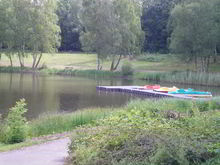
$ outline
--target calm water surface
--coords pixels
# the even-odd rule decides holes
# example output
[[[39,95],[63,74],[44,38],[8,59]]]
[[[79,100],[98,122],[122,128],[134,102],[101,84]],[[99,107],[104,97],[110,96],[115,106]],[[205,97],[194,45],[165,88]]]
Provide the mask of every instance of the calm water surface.
[[[121,80],[97,80],[86,78],[74,77],[52,76],[42,76],[33,74],[16,74],[0,73],[0,114],[6,115],[10,107],[14,106],[15,102],[22,98],[25,98],[28,105],[28,111],[26,115],[29,119],[35,118],[42,114],[48,113],[67,112],[77,111],[75,110],[82,109],[92,107],[107,107],[112,106],[117,107],[121,106],[125,104],[130,100],[137,97],[132,96],[128,94],[112,93],[108,93],[100,92],[96,91],[96,86],[101,85],[144,85],[149,83],[143,81]],[[220,89],[216,88],[201,87],[183,86],[177,86],[186,88],[190,87],[193,88],[213,92],[214,95],[220,95]]]
[[[101,80],[97,80],[85,78],[75,77],[49,76],[41,76],[33,74],[14,74],[0,73],[0,114],[6,115],[10,107],[14,106],[15,102],[22,98],[25,98],[28,106],[27,118],[35,118],[41,114],[48,113],[66,112],[70,112],[85,108],[94,107],[106,107],[113,106],[117,107],[126,104],[127,101],[131,99],[131,96],[127,95],[119,94],[112,94],[100,93],[96,91],[96,85],[126,85],[129,81]]]

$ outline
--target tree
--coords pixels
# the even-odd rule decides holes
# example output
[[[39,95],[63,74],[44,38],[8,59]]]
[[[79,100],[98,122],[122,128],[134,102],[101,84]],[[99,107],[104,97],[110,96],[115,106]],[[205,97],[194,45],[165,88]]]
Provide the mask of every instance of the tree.
[[[209,67],[210,61],[210,57],[214,55],[218,41],[217,32],[216,20],[214,19],[216,11],[213,11],[213,8],[216,1],[215,0],[211,0],[208,2],[205,0],[199,0],[195,1],[178,5],[172,10],[171,15],[171,24],[172,32],[170,45],[170,49],[174,52],[182,55],[183,58],[191,60],[194,59],[195,64],[198,69],[199,66],[200,71],[207,72]],[[219,13],[219,8],[218,11]]]
[[[81,49],[81,44],[79,38],[80,37],[81,25],[79,19],[79,13],[81,9],[81,3],[79,3],[79,0],[59,0],[58,3],[58,8],[57,12],[59,19],[59,24],[61,31],[61,45],[59,49],[61,51],[80,51]]]
[[[21,67],[25,66],[24,65],[22,60],[25,55],[24,55],[26,47],[25,48],[26,42],[28,35],[28,31],[29,13],[29,9],[30,3],[26,0],[19,0],[21,1],[15,0],[1,0],[0,9],[1,7],[1,15],[0,24],[3,26],[3,30],[1,34],[2,38],[3,46],[6,50],[6,54],[9,58],[12,66],[12,55],[14,55],[16,51],[19,58],[19,59]]]
[[[0,7],[1,11],[0,24],[0,28],[4,29],[0,34],[0,38],[2,39],[3,47],[5,51],[11,62],[12,67],[12,55],[17,54],[20,62],[20,66],[24,68],[24,58],[31,53],[33,58],[33,64],[32,68],[36,69],[40,61],[43,52],[53,52],[57,48],[59,41],[59,28],[57,25],[57,17],[55,13],[56,9],[56,1],[52,0],[32,0],[34,1],[26,0],[1,0]]]
[[[83,50],[88,51],[97,52],[97,68],[99,71],[102,67],[100,62],[108,57],[112,60],[110,71],[116,70],[118,66],[123,55],[132,55],[140,52],[142,33],[140,23],[140,16],[141,10],[139,5],[133,0],[111,0],[113,1],[105,0],[83,0],[82,5],[82,9],[81,18],[82,24],[85,29],[81,34],[80,40],[81,40],[83,46]]]
[[[55,52],[59,46],[60,42],[60,35],[59,37],[60,29],[58,25],[57,26],[58,20],[58,18],[55,12],[57,8],[56,1],[52,0],[34,0],[31,5],[31,9],[32,9],[30,14],[31,16],[31,22],[29,38],[28,46],[28,50],[30,50],[32,55],[33,59],[32,69],[36,69],[38,66],[42,57],[42,54],[46,52],[49,53]]]
[[[181,0],[143,0],[143,8],[141,20],[142,24],[142,28],[145,33],[145,39],[143,49],[144,51],[153,52],[160,52],[164,53],[168,52],[168,47],[167,40],[169,36],[169,32],[167,30],[167,26],[170,14],[171,9],[176,5],[174,4],[180,3]]]

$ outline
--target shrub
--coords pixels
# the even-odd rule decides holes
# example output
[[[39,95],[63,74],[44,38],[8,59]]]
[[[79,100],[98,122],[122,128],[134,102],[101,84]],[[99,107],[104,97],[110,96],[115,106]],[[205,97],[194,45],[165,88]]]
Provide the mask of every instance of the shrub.
[[[154,54],[156,55],[146,55],[138,56],[137,59],[138,61],[153,62],[160,62],[165,61],[163,60],[167,57],[164,57],[160,55],[161,56]]]
[[[128,62],[124,63],[121,69],[122,73],[124,76],[133,75],[134,70],[133,69],[132,64]]]
[[[3,130],[1,134],[1,138],[2,142],[12,144],[21,142],[25,140],[27,133],[27,125],[26,118],[23,116],[26,111],[27,113],[27,109],[24,107],[26,106],[25,99],[21,99],[21,100],[15,103],[17,104],[13,107],[9,109],[9,111],[8,115],[4,121],[3,128]]]

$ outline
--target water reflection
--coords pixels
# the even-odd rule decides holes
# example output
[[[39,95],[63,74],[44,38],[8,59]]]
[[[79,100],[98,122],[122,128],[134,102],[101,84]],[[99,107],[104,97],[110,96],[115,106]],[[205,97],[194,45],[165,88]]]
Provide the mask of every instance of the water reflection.
[[[15,102],[22,98],[25,98],[28,104],[28,110],[27,116],[29,119],[34,118],[42,114],[46,113],[69,112],[84,108],[93,107],[120,106],[126,103],[130,98],[130,97],[120,94],[100,94],[96,92],[96,85],[120,85],[125,84],[120,81],[114,80],[96,80],[84,78],[74,77],[48,76],[40,76],[36,74],[6,74],[0,73],[0,113],[4,115],[7,114],[9,108],[14,106]]]

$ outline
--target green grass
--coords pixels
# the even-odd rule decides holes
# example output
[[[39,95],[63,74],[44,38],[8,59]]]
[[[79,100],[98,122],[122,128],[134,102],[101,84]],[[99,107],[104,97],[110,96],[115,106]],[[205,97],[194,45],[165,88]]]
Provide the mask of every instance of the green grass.
[[[201,164],[205,165],[212,164],[219,162],[220,137],[219,130],[220,106],[218,105],[219,99],[206,101],[181,100],[165,99],[155,100],[133,101],[125,107],[117,110],[110,116],[102,120],[98,120],[95,126],[85,126],[79,129],[77,134],[72,137],[72,142],[69,148],[70,149],[69,164],[74,165],[97,165],[101,164],[106,165],[159,165],[163,164],[176,165],[185,165],[189,164],[196,165]]]
[[[44,115],[35,120],[31,121],[29,125],[30,129],[29,130],[29,136],[32,137],[36,137],[44,135],[66,132],[71,131],[75,128],[86,124],[91,124],[94,120],[105,118],[111,111],[111,109],[101,109],[97,108],[95,109],[90,109],[79,111],[72,113],[64,114]]]
[[[45,65],[49,68],[63,69],[68,68],[81,70],[90,69],[96,69],[96,56],[95,54],[75,53],[62,53],[50,54],[44,53],[43,55],[40,63],[39,66],[40,68],[43,64]],[[4,66],[8,66],[10,65],[10,61],[9,60],[5,55],[2,55],[0,62],[0,65]],[[24,63],[26,67],[31,67],[32,65],[32,58],[33,57],[29,56],[24,59]],[[11,59],[13,59],[13,66],[20,66],[19,63],[17,56],[15,56]],[[104,64],[103,69],[108,70],[110,67],[110,62],[108,61],[107,60]]]

